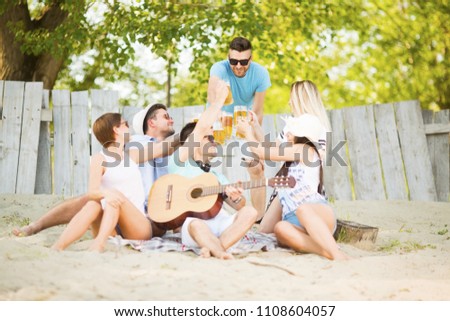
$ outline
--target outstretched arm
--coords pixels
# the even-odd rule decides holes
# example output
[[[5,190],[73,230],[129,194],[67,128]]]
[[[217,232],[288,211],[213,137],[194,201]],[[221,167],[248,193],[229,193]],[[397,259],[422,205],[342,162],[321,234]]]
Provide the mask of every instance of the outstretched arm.
[[[213,124],[215,120],[217,120],[226,97],[228,93],[228,89],[225,82],[214,76],[211,77],[208,89],[208,95],[211,99],[211,105],[203,112],[192,133],[189,137],[187,141],[191,144],[199,143],[205,135],[207,135]],[[179,154],[179,160],[182,162],[186,162],[190,155],[195,149],[190,148],[186,146],[181,146]]]

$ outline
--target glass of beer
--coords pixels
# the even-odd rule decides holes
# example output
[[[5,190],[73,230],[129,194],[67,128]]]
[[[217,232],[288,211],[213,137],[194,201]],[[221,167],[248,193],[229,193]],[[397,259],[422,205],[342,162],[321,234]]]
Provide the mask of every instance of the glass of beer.
[[[225,134],[225,139],[227,140],[231,138],[232,134],[233,116],[231,113],[226,112],[222,112],[221,120],[222,124]]]
[[[215,142],[221,144],[222,146],[225,142],[225,131],[221,121],[220,120],[213,122],[213,134]]]
[[[228,95],[226,99],[225,100],[224,105],[228,105],[232,104],[234,100],[233,99],[232,93],[231,91],[231,87],[229,81],[226,81],[226,83],[228,90]]]
[[[236,126],[238,122],[239,119],[247,119],[248,115],[247,110],[247,106],[237,105],[234,108],[234,126]],[[237,133],[236,132],[236,137],[241,138],[243,138],[244,137]]]

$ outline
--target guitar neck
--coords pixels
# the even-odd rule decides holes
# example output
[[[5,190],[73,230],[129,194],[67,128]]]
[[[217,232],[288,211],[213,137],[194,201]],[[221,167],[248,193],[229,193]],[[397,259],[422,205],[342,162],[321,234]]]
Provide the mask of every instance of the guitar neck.
[[[256,188],[263,187],[267,185],[268,181],[265,177],[264,179],[261,179],[244,182],[215,186],[210,186],[203,188],[203,190],[201,196],[206,196],[223,193],[228,186],[236,187],[240,187],[244,189],[244,190]]]

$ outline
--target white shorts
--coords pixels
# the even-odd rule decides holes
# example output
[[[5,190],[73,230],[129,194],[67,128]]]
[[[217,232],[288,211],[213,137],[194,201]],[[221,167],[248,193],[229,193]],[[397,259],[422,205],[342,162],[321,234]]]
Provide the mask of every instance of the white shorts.
[[[232,224],[235,218],[235,215],[231,215],[222,208],[219,213],[213,218],[208,220],[203,220],[215,236],[218,237]],[[197,220],[197,218],[188,217],[185,221],[182,226],[181,232],[181,236],[182,244],[192,247],[197,247],[199,246],[196,242],[191,236],[188,229],[189,225],[193,220]]]

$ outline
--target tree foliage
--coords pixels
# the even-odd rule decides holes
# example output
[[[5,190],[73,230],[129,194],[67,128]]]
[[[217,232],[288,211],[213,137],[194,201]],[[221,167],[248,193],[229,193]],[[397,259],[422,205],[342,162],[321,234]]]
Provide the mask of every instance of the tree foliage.
[[[226,58],[228,44],[233,37],[240,35],[250,39],[254,47],[253,59],[269,69],[273,86],[268,91],[265,107],[267,112],[286,111],[290,82],[301,79],[312,79],[318,86],[330,108],[418,98],[425,108],[450,108],[449,52],[450,38],[448,23],[450,19],[449,1],[378,0],[308,1],[297,0],[275,1],[113,1],[36,0],[27,2],[16,0],[0,5],[0,51],[4,51],[10,35],[23,56],[34,59],[34,67],[43,55],[61,63],[55,66],[58,86],[66,86],[73,90],[84,90],[100,86],[99,79],[112,83],[129,80],[136,89],[133,97],[143,95],[142,83],[155,91],[162,91],[169,71],[175,77],[173,83],[173,106],[204,104],[206,97],[206,85],[210,67],[214,61]],[[148,54],[162,58],[171,69],[157,72],[143,72],[136,54],[136,45],[148,47]],[[188,78],[177,74],[177,65],[184,50],[190,50],[193,58]],[[21,66],[0,53],[0,77],[5,79],[20,78],[20,73],[5,72],[7,66]],[[78,65],[80,77],[75,78],[70,70]],[[81,54],[89,58],[80,64]],[[35,73],[32,79],[39,80],[39,73]],[[132,98],[126,102],[134,103]],[[25,77],[20,80],[32,80]]]

